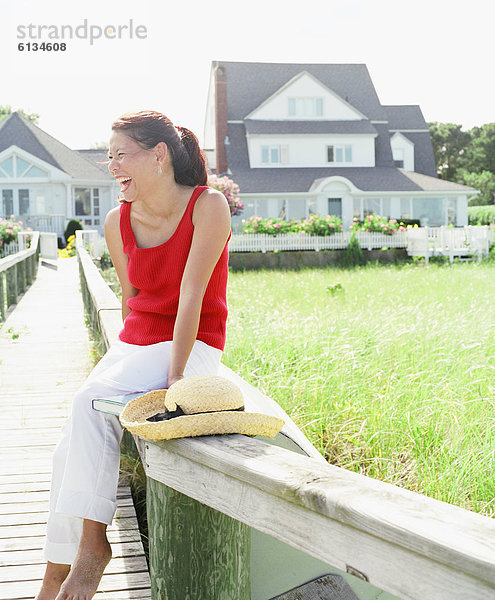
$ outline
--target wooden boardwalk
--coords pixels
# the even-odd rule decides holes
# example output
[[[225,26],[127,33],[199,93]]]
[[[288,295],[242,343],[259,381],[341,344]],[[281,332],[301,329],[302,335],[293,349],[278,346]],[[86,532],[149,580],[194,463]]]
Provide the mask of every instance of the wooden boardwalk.
[[[56,268],[41,263],[37,279],[8,316],[0,332],[0,600],[32,599],[38,591],[44,570],[42,550],[48,509],[52,452],[58,440],[60,429],[69,413],[72,396],[84,380],[91,367],[91,348],[84,320],[76,259],[60,259]],[[149,577],[129,488],[121,486],[119,490],[117,515],[108,531],[114,557],[106,571],[96,597],[111,600],[134,600],[151,598]]]

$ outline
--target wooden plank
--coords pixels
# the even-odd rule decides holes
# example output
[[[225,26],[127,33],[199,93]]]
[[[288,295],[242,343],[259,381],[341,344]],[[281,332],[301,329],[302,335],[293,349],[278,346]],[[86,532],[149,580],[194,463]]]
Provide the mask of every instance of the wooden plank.
[[[45,531],[40,526],[37,533],[30,536],[2,539],[0,546],[2,551],[25,550],[35,550],[43,547],[45,538]],[[108,536],[109,542],[112,544],[116,542],[142,542],[137,528],[131,530],[108,530]]]
[[[42,524],[47,522],[48,510],[29,512],[19,512],[22,507],[26,506],[26,509],[32,508],[29,503],[24,503],[19,507],[16,505],[11,505],[13,512],[17,507],[17,512],[2,513],[0,527],[8,525],[21,524],[25,525],[30,524]],[[135,522],[136,514],[131,500],[131,506],[119,508],[116,513],[114,520],[117,523],[111,525],[110,528],[123,528],[124,523],[123,519],[132,519],[132,527],[135,527]]]
[[[3,419],[0,425],[0,445],[2,456],[0,467],[0,599],[32,599],[39,589],[44,567],[43,547],[47,520],[53,451],[60,438],[60,430],[69,415],[73,395],[84,381],[90,368],[89,344],[83,314],[81,298],[77,293],[67,294],[67,289],[78,290],[77,266],[74,260],[60,261],[58,271],[40,268],[38,277],[8,317],[8,326],[21,333],[17,341],[0,334],[0,352],[2,359],[2,384],[0,392]],[[149,577],[129,488],[123,484],[118,490],[116,517],[108,530],[113,556],[96,597],[108,600],[143,600],[151,598]],[[53,310],[44,312],[44,318],[40,319],[39,305],[50,306]]]
[[[149,476],[218,510],[344,571],[348,565],[367,575],[371,583],[402,598],[438,598],[482,600],[495,595],[495,522],[487,518],[339,468],[323,465],[313,459],[242,436],[214,436],[197,439],[185,439],[145,445],[145,467]],[[390,577],[390,573],[402,573],[400,578]]]
[[[111,575],[103,575],[99,588],[99,592],[121,592],[121,590],[146,589],[149,585],[149,574],[145,572],[131,573]],[[15,600],[28,598],[32,600],[33,596],[39,591],[40,585],[40,580],[27,580],[16,582],[4,582],[0,588],[0,600]]]
[[[29,564],[46,563],[43,554],[44,536],[29,538],[21,538],[20,542],[18,547],[12,547],[8,550],[0,550],[0,565]],[[144,556],[143,551],[143,547],[141,541],[116,541],[114,540],[112,544],[112,554],[113,558],[117,558],[127,556]]]
[[[33,564],[11,565],[0,566],[0,580],[2,584],[8,582],[16,582],[33,579],[42,579],[45,571],[45,563]],[[132,556],[113,558],[108,565],[105,571],[105,575],[114,574],[124,574],[128,572],[140,573],[141,572],[147,572],[147,564],[144,555],[136,557]]]

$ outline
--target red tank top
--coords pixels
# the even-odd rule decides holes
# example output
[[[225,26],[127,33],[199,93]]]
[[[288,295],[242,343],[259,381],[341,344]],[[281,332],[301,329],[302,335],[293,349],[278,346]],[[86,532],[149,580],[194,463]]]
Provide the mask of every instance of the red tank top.
[[[183,273],[190,250],[194,229],[192,221],[193,210],[197,199],[207,186],[198,186],[194,190],[179,224],[171,237],[161,245],[142,249],[137,246],[130,219],[131,203],[122,203],[120,211],[120,228],[123,244],[123,249],[128,258],[127,272],[130,283],[139,290],[136,296],[129,299],[126,304],[131,310],[124,322],[124,326],[119,336],[120,340],[130,344],[148,345],[173,339],[173,331],[178,307],[180,287]],[[225,345],[227,312],[226,293],[228,270],[228,248],[226,244],[209,280],[203,299],[198,332],[195,338],[223,351]]]

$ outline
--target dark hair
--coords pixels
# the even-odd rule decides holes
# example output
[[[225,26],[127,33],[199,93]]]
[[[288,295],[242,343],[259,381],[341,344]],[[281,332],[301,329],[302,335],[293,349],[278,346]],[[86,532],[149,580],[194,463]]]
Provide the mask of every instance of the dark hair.
[[[207,185],[207,174],[205,157],[199,146],[198,138],[189,130],[183,127],[175,127],[169,118],[157,111],[141,111],[134,113],[126,113],[112,124],[112,130],[118,130],[122,131],[146,149],[154,148],[159,142],[164,142],[167,146],[170,153],[175,180],[178,184],[190,186]]]

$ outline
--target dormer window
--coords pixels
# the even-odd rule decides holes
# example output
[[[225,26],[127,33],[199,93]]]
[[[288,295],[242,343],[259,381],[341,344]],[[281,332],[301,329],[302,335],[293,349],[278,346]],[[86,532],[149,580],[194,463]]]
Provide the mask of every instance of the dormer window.
[[[261,145],[262,161],[263,164],[286,164],[288,161],[288,145]]]
[[[393,157],[395,167],[404,168],[404,149],[402,148],[393,148]]]
[[[328,145],[327,148],[327,163],[352,163],[352,145]]]
[[[305,97],[295,98],[293,97],[288,99],[288,113],[289,117],[319,117],[323,116],[323,98],[315,97]]]

